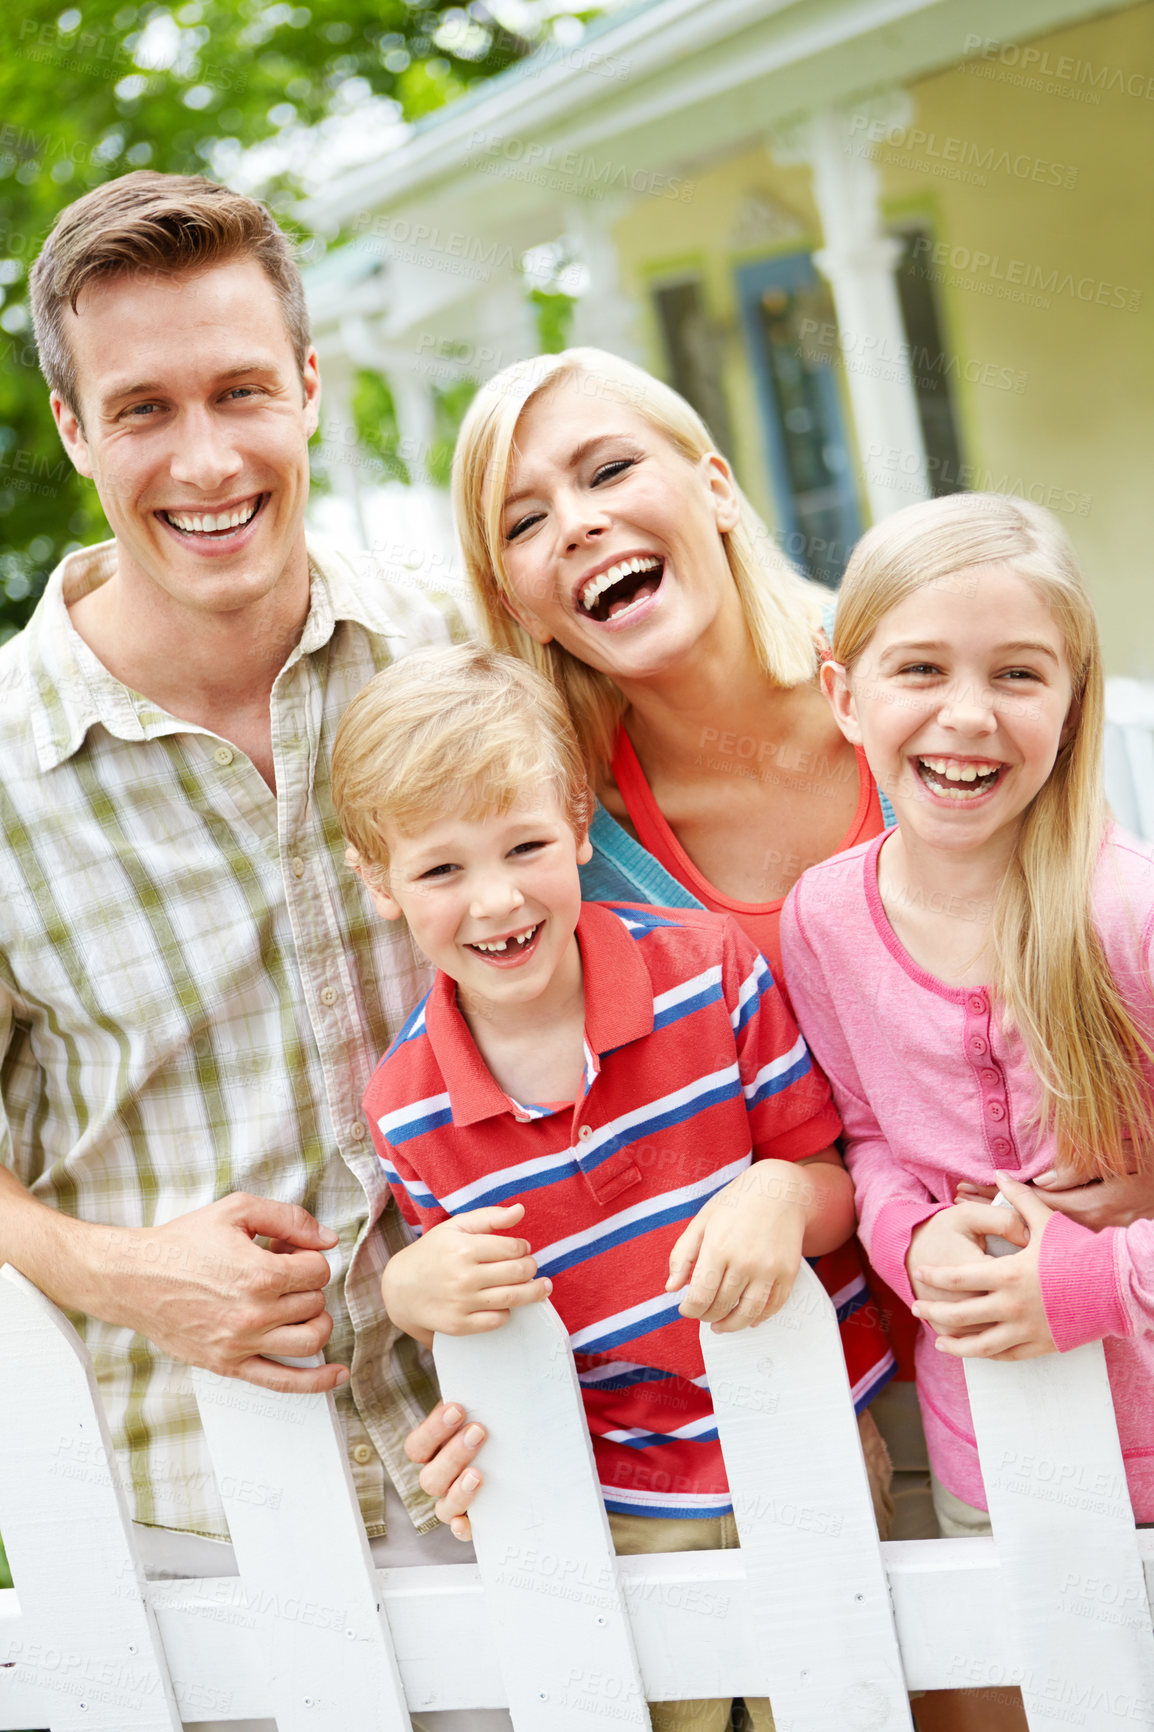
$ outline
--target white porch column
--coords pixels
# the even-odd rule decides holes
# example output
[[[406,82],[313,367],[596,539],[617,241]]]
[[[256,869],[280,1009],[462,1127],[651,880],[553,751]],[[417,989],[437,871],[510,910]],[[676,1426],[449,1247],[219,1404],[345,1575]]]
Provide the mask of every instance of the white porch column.
[[[578,299],[575,307],[572,339],[573,345],[590,345],[606,349],[629,360],[640,361],[641,355],[634,329],[635,311],[621,287],[619,258],[611,233],[613,225],[624,215],[631,201],[616,197],[599,200],[580,200],[568,206],[567,230],[591,276],[588,287]]]
[[[779,160],[807,160],[812,167],[814,192],[826,243],[814,261],[831,285],[870,513],[874,522],[930,494],[925,451],[895,276],[902,245],[881,228],[878,170],[871,158],[861,106],[852,113],[831,108],[814,114],[788,138],[773,143]]]
[[[326,356],[323,365],[323,389],[320,434],[326,467],[334,492],[349,511],[358,547],[367,545],[360,466],[361,452],[356,440],[352,408],[352,374],[335,359]]]

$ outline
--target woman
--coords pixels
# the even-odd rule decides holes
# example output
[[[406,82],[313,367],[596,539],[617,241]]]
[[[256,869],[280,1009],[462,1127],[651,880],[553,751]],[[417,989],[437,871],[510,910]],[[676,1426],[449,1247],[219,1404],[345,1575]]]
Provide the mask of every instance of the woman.
[[[699,904],[734,916],[781,975],[778,921],[783,898],[805,865],[880,832],[886,819],[864,759],[841,738],[815,680],[829,593],[795,575],[744,498],[698,416],[680,396],[626,361],[586,348],[517,364],[482,388],[463,424],[454,467],[454,501],[470,582],[488,635],[497,646],[532,663],[561,689],[575,721],[601,802],[591,834],[595,856],[582,875],[585,896],[685,906]],[[893,1354],[866,1287],[860,1254],[853,1243],[820,1262],[818,1271],[837,1303],[855,1403],[861,1411],[894,1370]],[[871,1418],[862,1415],[863,1443],[881,1525],[890,1518],[888,1459]]]

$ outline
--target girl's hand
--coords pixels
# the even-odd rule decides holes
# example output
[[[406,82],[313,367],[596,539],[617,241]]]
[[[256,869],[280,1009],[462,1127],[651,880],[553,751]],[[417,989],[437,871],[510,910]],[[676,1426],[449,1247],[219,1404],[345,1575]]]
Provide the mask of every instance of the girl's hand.
[[[981,1202],[958,1203],[935,1214],[914,1231],[906,1263],[916,1300],[957,1300],[960,1284],[954,1283],[948,1288],[932,1284],[926,1273],[929,1269],[966,1268],[973,1274],[975,1258],[987,1258],[986,1237],[996,1234],[1022,1247],[1028,1243],[1028,1234],[1019,1217],[1010,1211]],[[988,1290],[984,1278],[974,1281],[969,1291],[976,1295]],[[947,1333],[962,1333],[961,1328],[943,1331]]]
[[[1027,1231],[1028,1242],[1018,1254],[995,1257],[983,1254],[967,1262],[933,1265],[923,1262],[910,1268],[918,1298],[912,1312],[937,1331],[936,1349],[951,1356],[1017,1360],[1057,1351],[1043,1308],[1039,1269],[1042,1235],[1052,1211],[1033,1188],[999,1173],[998,1187],[1021,1219],[1016,1221],[1007,1211],[975,1204],[958,1205],[957,1209],[993,1217],[993,1224],[982,1229],[1015,1242]],[[956,1211],[948,1210],[933,1219],[940,1220]],[[920,1297],[922,1291],[947,1297]]]
[[[759,1160],[708,1201],[673,1246],[666,1291],[675,1291],[690,1281],[689,1293],[679,1308],[683,1316],[709,1321],[715,1332],[733,1332],[757,1324],[779,1311],[789,1297],[803,1253],[816,1254],[841,1242],[853,1231],[852,1185],[835,1151],[828,1151],[803,1162]]]
[[[402,1330],[429,1346],[434,1332],[462,1335],[492,1331],[507,1321],[512,1307],[537,1302],[548,1296],[553,1284],[546,1278],[536,1279],[536,1265],[526,1241],[504,1236],[524,1216],[524,1206],[520,1204],[493,1206],[463,1213],[428,1229],[417,1241],[390,1257],[382,1277],[382,1296],[390,1317]]]

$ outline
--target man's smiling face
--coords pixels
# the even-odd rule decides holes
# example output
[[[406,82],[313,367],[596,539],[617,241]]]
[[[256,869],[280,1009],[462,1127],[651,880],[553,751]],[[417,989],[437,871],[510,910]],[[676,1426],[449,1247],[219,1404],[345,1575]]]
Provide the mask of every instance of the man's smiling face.
[[[216,614],[246,609],[273,596],[308,606],[303,520],[308,490],[307,442],[317,425],[320,389],[315,353],[310,351],[302,379],[275,288],[256,259],[242,259],[175,275],[115,275],[84,287],[77,312],[65,317],[78,377],[80,419],[54,394],[52,402],[62,438],[79,471],[93,479],[117,544],[119,582],[146,603]]]

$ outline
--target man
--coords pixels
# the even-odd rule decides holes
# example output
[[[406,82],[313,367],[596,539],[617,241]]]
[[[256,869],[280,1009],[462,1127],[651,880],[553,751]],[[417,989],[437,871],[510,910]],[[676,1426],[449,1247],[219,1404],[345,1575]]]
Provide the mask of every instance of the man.
[[[404,1239],[358,1105],[375,1060],[425,986],[425,967],[406,934],[376,921],[343,856],[328,790],[328,748],[344,704],[393,656],[447,635],[437,610],[329,550],[306,545],[307,441],[317,426],[320,386],[299,276],[287,240],[261,205],[203,179],[139,172],[99,187],[62,212],[32,272],[33,320],[60,438],[77,469],[94,481],[113,539],[62,561],[26,630],[0,650],[0,1077],[0,1256],[77,1314],[93,1357],[147,1562],[175,1573],[213,1573],[226,1530],[185,1367],[195,1364],[279,1390],[335,1390],[369,1537],[390,1531],[389,1563],[438,1560],[416,1536],[437,1526],[403,1442],[437,1397],[427,1366],[381,1312],[379,1276],[388,1249]],[[454,1423],[424,1427],[414,1451],[422,1460]],[[444,1483],[467,1461],[471,1442],[456,1436]],[[311,1370],[274,1363],[324,1350],[329,1362]]]

